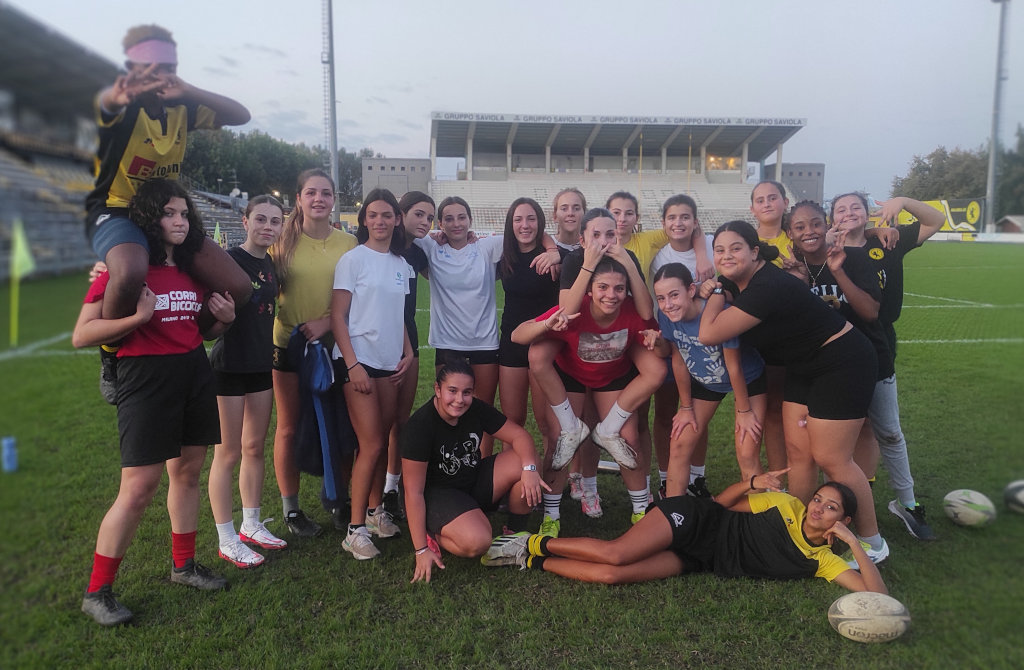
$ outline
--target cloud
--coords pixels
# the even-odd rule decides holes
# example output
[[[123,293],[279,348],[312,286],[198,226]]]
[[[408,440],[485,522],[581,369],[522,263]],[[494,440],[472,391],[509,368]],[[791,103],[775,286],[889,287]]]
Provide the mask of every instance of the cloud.
[[[227,65],[233,68],[237,68],[240,63],[238,60],[227,56],[221,55],[218,57]]]
[[[230,77],[235,75],[231,72],[222,68],[213,66],[206,66],[202,69],[205,71],[218,76]]]
[[[288,58],[288,54],[282,50],[260,44],[245,43],[242,48],[245,49],[262,53],[281,58]]]
[[[308,145],[324,145],[324,134],[323,127],[319,120],[311,120],[305,112],[293,110],[283,110],[279,108],[264,114],[258,115],[251,124],[274,137],[285,139],[290,142],[304,142]]]
[[[386,99],[382,98],[378,96],[370,96],[372,97],[366,98],[366,102],[372,104],[381,104],[388,105],[391,103]]]
[[[403,119],[397,119],[393,122],[399,126],[414,130],[420,130],[423,128],[422,124],[414,123],[408,121]]]

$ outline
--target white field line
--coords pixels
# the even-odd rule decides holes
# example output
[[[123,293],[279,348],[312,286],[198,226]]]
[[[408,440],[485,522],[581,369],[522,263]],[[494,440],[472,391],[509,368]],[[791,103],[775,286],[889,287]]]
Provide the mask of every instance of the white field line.
[[[70,337],[71,332],[65,332],[46,339],[0,353],[0,361],[28,357],[34,354],[39,349],[59,342]]]
[[[986,303],[981,303],[973,301],[949,298],[941,296],[936,296],[906,292],[905,292],[904,296],[910,296],[918,298],[948,302],[980,307],[992,307],[993,305]]]
[[[1024,338],[978,338],[976,339],[920,339],[910,340],[898,339],[898,346],[906,344],[1024,344]]]

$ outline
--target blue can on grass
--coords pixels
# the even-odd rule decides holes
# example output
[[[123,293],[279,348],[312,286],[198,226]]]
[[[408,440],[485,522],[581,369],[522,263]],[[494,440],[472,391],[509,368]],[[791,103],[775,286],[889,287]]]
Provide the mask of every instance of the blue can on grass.
[[[15,472],[18,468],[18,456],[16,442],[15,438],[11,436],[7,436],[2,439],[2,466],[4,472]]]

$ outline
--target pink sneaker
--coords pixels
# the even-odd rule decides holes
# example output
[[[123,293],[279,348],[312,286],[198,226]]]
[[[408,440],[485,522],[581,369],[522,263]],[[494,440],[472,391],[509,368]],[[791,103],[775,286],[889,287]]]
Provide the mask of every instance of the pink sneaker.
[[[604,514],[600,503],[600,498],[599,494],[584,491],[581,503],[581,507],[584,514],[591,518],[599,518]]]

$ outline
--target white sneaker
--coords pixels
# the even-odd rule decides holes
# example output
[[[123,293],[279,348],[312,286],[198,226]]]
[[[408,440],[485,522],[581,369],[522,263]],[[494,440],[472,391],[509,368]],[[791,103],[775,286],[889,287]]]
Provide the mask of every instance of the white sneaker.
[[[597,492],[591,493],[584,490],[581,502],[581,508],[583,513],[590,518],[600,518],[603,514],[603,510],[601,506],[600,497]]]
[[[582,483],[583,477],[581,473],[570,473],[569,478],[570,498],[577,501],[581,500],[583,496],[583,490]]]
[[[245,543],[252,544],[264,549],[275,550],[286,548],[288,542],[273,535],[264,525],[268,522],[273,521],[272,517],[261,522],[257,522],[251,527],[247,526],[244,522],[240,528],[239,535],[240,541]]]
[[[349,530],[342,544],[342,548],[352,554],[356,560],[367,560],[375,558],[380,555],[380,551],[373,544],[369,530],[364,526],[353,530]]]
[[[265,561],[264,556],[254,551],[240,541],[234,541],[227,545],[221,546],[219,550],[219,556],[224,559],[232,563],[237,567],[241,569],[245,569],[261,565]]]
[[[611,435],[603,435],[595,429],[591,434],[591,438],[596,444],[604,449],[621,466],[631,470],[637,468],[636,453],[622,437],[618,433]]]
[[[862,540],[860,542],[863,549],[872,563],[877,564],[888,558],[890,552],[888,544],[883,538],[881,548],[877,550],[872,549],[868,543]],[[846,562],[851,569],[859,570],[859,566],[858,562],[854,557]]]
[[[590,431],[586,424],[577,418],[577,426],[575,430],[569,431],[561,431],[558,438],[552,460],[551,467],[555,470],[560,470],[566,466],[572,459],[576,452],[580,444],[588,435]]]
[[[367,529],[371,534],[383,538],[388,538],[400,535],[401,529],[395,523],[391,514],[384,510],[383,505],[372,510],[368,510],[365,519],[365,525]]]

